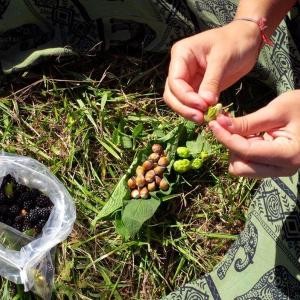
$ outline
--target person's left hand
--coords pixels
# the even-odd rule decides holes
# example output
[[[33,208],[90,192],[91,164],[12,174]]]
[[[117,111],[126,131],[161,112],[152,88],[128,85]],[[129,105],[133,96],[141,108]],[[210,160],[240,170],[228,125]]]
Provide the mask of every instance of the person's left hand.
[[[259,178],[268,177],[290,176],[297,172],[300,165],[300,89],[295,91],[287,92],[277,97],[266,106],[259,110],[243,117],[232,118],[222,115],[218,116],[217,120],[209,122],[209,126],[217,139],[226,147],[229,149],[230,157],[229,172],[234,175]]]

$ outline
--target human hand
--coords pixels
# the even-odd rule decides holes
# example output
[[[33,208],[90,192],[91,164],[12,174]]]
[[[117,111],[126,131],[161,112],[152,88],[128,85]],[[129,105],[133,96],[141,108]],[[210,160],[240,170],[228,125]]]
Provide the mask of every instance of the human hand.
[[[243,117],[231,118],[219,114],[217,120],[209,122],[209,126],[217,139],[230,150],[230,157],[229,172],[234,175],[259,178],[270,177],[289,176],[294,174],[300,168],[300,90],[295,90],[283,94],[277,97],[266,106],[259,110]]]
[[[201,123],[203,120],[203,114],[209,106],[213,105],[218,101],[219,93],[234,83],[239,79],[250,71],[256,62],[261,41],[260,32],[257,24],[250,22],[243,22],[236,21],[219,28],[206,31],[184,39],[174,44],[171,53],[171,58],[168,77],[165,84],[164,99],[168,106],[176,112],[186,118],[195,122]]]

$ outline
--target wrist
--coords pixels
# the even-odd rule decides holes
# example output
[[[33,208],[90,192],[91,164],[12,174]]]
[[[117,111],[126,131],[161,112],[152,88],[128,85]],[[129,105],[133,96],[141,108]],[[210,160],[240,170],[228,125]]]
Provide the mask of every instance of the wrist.
[[[248,22],[241,20],[234,20],[226,26],[231,26],[233,34],[237,36],[239,41],[244,44],[246,43],[249,47],[254,48],[260,49],[262,44],[262,40],[260,28],[259,29],[258,25],[253,22]]]

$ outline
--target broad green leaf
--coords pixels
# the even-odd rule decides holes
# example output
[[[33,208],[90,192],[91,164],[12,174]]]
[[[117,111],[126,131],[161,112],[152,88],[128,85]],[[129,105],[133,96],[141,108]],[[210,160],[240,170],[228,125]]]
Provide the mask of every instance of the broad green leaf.
[[[128,230],[121,219],[116,219],[115,224],[116,232],[120,235],[126,240],[124,241],[128,241],[130,237],[130,234]]]
[[[92,227],[96,226],[97,221],[108,216],[113,213],[117,210],[121,208],[123,205],[123,200],[129,198],[129,191],[126,184],[126,179],[128,176],[127,174],[123,176],[108,200],[100,212],[92,222]]]
[[[131,200],[125,207],[122,216],[122,220],[124,225],[128,231],[128,232],[131,237],[135,235],[140,229],[144,223],[146,221],[152,217],[161,203],[159,200],[152,198],[144,200],[144,199]]]

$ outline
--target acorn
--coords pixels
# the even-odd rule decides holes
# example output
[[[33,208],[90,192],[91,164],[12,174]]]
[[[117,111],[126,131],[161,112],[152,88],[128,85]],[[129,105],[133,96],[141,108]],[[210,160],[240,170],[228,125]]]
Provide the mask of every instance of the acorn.
[[[163,152],[163,148],[162,145],[158,144],[153,144],[152,147],[152,151],[155,153],[161,154]]]
[[[146,182],[145,177],[142,175],[138,175],[136,178],[136,186],[137,184],[138,188],[141,188],[145,186]]]
[[[154,181],[155,177],[155,171],[153,170],[149,170],[145,175],[145,181],[149,183],[150,182]]]
[[[148,158],[150,160],[154,162],[155,163],[156,161],[157,163],[160,157],[160,154],[154,152],[150,154]]]
[[[149,192],[147,188],[148,187],[144,187],[140,190],[139,194],[142,199],[147,199],[149,196]]]
[[[161,166],[157,165],[159,166],[157,166],[153,169],[156,175],[162,175],[165,170],[165,167]]]
[[[154,164],[152,160],[147,160],[142,164],[142,168],[143,167],[145,171],[151,170],[153,168],[153,164]]]
[[[152,192],[156,190],[156,185],[155,181],[148,183],[147,188],[149,192]]]
[[[138,190],[136,189],[135,189],[131,191],[131,198],[136,199],[138,199],[140,196],[140,194]]]
[[[132,178],[129,178],[127,183],[129,188],[131,189],[135,189],[137,186],[136,182],[136,178],[134,177],[130,177]]]
[[[139,175],[144,175],[145,174],[145,170],[143,166],[138,166],[136,169],[136,173],[137,177]]]
[[[160,166],[167,167],[169,165],[169,161],[168,157],[164,156],[161,156],[159,160],[158,161],[158,165]]]
[[[169,184],[163,177],[162,179],[159,186],[161,190],[165,191],[169,189]]]

